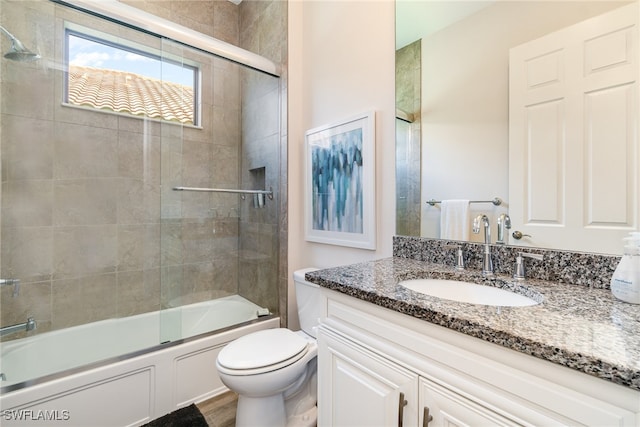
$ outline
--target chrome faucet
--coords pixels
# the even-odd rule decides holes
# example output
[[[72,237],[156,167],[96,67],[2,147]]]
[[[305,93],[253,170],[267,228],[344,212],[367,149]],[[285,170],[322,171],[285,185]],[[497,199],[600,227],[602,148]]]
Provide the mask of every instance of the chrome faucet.
[[[0,328],[0,336],[4,336],[22,331],[31,331],[36,329],[37,325],[36,321],[33,317],[29,317],[26,322]]]
[[[504,238],[505,236],[505,229],[511,229],[511,222],[510,218],[508,214],[503,213],[498,217],[497,222],[497,235],[496,244],[505,244]]]
[[[456,249],[456,263],[455,270],[460,271],[466,270],[465,269],[464,258],[464,254],[462,248],[462,246],[458,244],[449,244],[444,246],[447,249]]]
[[[493,267],[491,255],[490,243],[491,241],[489,220],[487,216],[482,214],[474,218],[472,230],[474,234],[478,234],[480,231],[481,222],[484,227],[484,250],[483,259],[482,276],[493,276]]]
[[[543,260],[544,258],[543,254],[530,253],[524,252],[518,252],[516,259],[516,265],[515,263],[513,278],[517,280],[524,280],[526,277],[526,272],[523,257],[525,257],[537,260]]]

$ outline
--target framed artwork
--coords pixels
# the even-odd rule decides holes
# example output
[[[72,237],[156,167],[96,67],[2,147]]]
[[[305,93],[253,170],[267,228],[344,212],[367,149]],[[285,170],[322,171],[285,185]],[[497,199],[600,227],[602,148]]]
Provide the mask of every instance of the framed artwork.
[[[306,131],[305,139],[305,239],[308,241],[374,250],[376,246],[375,195],[375,112],[371,111],[334,124],[327,125]]]

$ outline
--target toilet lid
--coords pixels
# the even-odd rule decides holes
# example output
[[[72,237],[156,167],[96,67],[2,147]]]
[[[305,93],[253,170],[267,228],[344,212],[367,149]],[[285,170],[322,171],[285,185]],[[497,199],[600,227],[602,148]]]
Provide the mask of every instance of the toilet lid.
[[[255,369],[277,364],[295,357],[305,350],[308,344],[306,340],[297,334],[290,330],[285,328],[278,328],[260,331],[243,336],[230,343],[221,350],[218,356],[218,363],[226,368],[239,370],[244,369]]]

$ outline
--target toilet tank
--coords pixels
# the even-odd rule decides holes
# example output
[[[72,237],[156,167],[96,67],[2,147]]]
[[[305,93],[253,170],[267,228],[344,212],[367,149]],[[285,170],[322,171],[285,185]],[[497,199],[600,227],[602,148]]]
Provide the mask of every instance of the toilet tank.
[[[318,324],[320,315],[320,287],[305,280],[305,273],[318,270],[317,268],[306,268],[304,269],[296,270],[293,275],[295,285],[296,299],[298,310],[299,321],[302,330],[309,335],[316,338],[316,332],[315,328]]]

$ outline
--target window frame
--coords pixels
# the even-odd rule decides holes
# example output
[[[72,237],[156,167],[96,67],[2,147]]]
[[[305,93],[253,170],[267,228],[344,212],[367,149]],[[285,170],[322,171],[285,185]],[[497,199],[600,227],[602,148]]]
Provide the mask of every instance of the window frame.
[[[202,94],[200,89],[201,73],[201,67],[197,62],[188,60],[186,58],[174,59],[170,57],[178,58],[178,56],[128,40],[128,45],[112,39],[121,40],[125,37],[114,35],[91,29],[69,22],[65,22],[64,31],[64,63],[63,102],[67,105],[74,105],[69,103],[69,69],[70,65],[69,38],[71,36],[83,39],[117,49],[149,58],[163,63],[167,63],[189,69],[193,71],[193,123],[179,123],[161,118],[149,117],[115,111],[110,111],[110,113],[131,117],[150,120],[156,120],[166,123],[180,124],[186,126],[201,127],[201,112],[199,108]],[[93,111],[105,112],[105,110],[87,107]],[[166,38],[156,35],[150,35],[158,38],[161,42]]]

